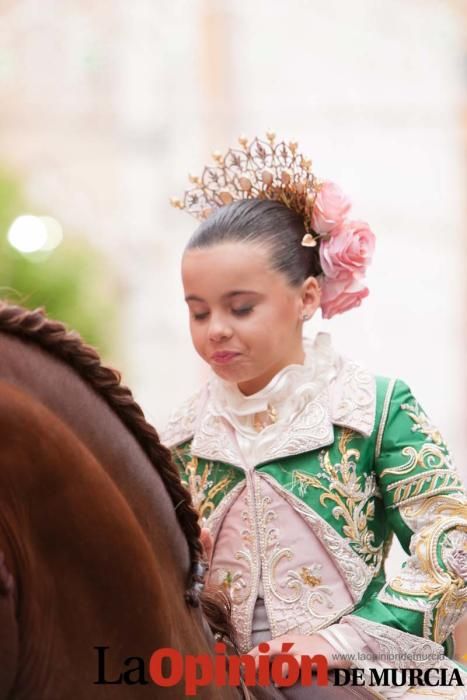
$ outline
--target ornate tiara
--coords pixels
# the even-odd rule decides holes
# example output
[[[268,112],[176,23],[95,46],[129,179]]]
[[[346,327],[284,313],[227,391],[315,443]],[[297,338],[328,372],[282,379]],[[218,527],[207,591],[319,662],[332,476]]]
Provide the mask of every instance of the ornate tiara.
[[[321,184],[311,171],[312,161],[298,152],[298,144],[294,141],[276,143],[276,134],[269,130],[266,134],[266,141],[255,138],[250,143],[244,135],[239,138],[240,148],[230,148],[224,156],[219,152],[213,152],[214,165],[205,167],[201,176],[188,176],[194,186],[186,191],[182,200],[174,197],[170,203],[175,207],[186,211],[200,220],[206,219],[215,209],[241,199],[267,199],[277,201],[300,214],[303,218],[306,232],[310,235],[307,245],[315,245],[314,237],[317,232],[312,229],[312,215],[314,202]]]
[[[171,204],[175,207],[184,210],[201,220],[207,219],[214,210],[238,200],[247,199],[267,199],[279,202],[301,215],[305,229],[301,244],[306,247],[318,246],[317,250],[322,270],[319,278],[321,290],[321,309],[325,319],[359,305],[368,294],[368,289],[363,283],[367,267],[371,260],[374,248],[375,238],[366,222],[350,220],[346,218],[351,206],[350,201],[336,184],[328,181],[320,182],[311,171],[312,161],[298,152],[298,144],[294,142],[277,141],[274,132],[268,130],[265,141],[255,138],[250,142],[243,136],[239,138],[240,148],[230,148],[224,156],[217,151],[213,155],[215,164],[204,168],[201,177],[189,176],[193,186],[185,192],[183,199],[171,198]]]

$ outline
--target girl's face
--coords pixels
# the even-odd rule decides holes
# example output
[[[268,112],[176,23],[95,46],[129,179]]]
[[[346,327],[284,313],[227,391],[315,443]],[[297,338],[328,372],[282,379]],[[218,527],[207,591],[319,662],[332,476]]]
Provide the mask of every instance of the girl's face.
[[[190,330],[195,349],[220,378],[237,384],[245,396],[255,393],[264,387],[280,369],[292,363],[302,364],[304,359],[302,340],[302,317],[305,312],[310,317],[319,306],[319,287],[315,278],[310,277],[299,287],[291,287],[283,273],[271,269],[267,248],[252,244],[229,242],[205,248],[188,250],[184,255],[182,263],[182,275],[186,301],[190,312]]]

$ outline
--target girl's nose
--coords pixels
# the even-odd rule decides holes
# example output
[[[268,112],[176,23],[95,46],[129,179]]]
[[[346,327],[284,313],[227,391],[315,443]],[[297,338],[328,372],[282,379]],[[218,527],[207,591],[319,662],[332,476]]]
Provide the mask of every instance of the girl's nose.
[[[212,341],[217,342],[223,339],[231,338],[232,334],[232,330],[229,325],[220,319],[216,319],[212,318],[209,328],[209,339]]]

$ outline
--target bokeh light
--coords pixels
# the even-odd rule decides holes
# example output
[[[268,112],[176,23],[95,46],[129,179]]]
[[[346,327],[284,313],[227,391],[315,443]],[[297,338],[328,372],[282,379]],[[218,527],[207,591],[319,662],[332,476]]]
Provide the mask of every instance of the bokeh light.
[[[10,244],[17,250],[25,254],[35,253],[40,251],[49,252],[56,248],[63,239],[63,233],[62,228],[58,221],[51,217],[42,217],[31,215],[21,215],[14,220],[8,231],[7,237]]]

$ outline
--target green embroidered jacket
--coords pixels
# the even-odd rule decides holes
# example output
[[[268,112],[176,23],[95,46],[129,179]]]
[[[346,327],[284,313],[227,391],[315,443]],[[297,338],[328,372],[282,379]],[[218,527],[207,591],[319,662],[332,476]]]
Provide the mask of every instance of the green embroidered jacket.
[[[224,523],[240,498],[244,499],[236,517],[244,520],[244,531],[229,530],[227,538],[219,539],[220,557],[217,581],[231,592],[243,649],[251,647],[251,621],[258,590],[257,579],[262,578],[266,607],[273,637],[291,630],[304,633],[328,627],[331,623],[351,625],[374,651],[412,649],[420,642],[439,652],[441,643],[451,653],[450,633],[467,606],[467,503],[465,493],[440,432],[433,426],[404,381],[375,377],[350,361],[342,361],[334,386],[314,399],[281,437],[268,447],[257,464],[245,464],[229,425],[210,411],[209,383],[174,414],[162,438],[172,449],[182,477],[205,524],[212,532],[216,548]],[[294,552],[286,516],[275,529],[274,541],[268,541],[271,521],[281,518],[284,503],[294,518],[293,530],[298,531],[300,522],[306,523],[300,546],[305,551],[308,538],[320,563],[315,565],[309,552],[294,569],[280,568],[281,559],[293,560]],[[398,574],[386,582],[384,562],[394,533],[408,555]],[[225,564],[229,541],[232,545],[231,555],[241,568],[237,572]],[[284,592],[304,589],[308,598],[289,597]],[[277,537],[283,531],[285,540],[278,543]],[[250,562],[241,570],[242,560]],[[326,587],[323,572],[329,577]]]

